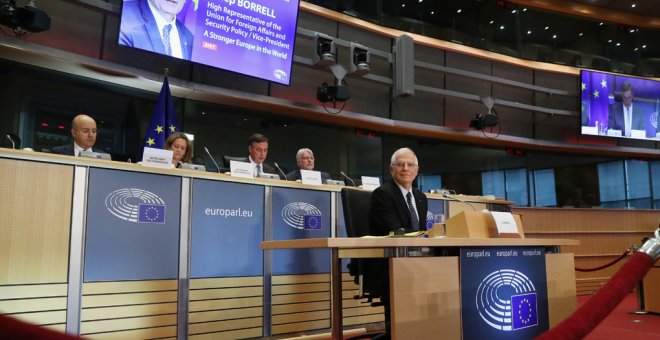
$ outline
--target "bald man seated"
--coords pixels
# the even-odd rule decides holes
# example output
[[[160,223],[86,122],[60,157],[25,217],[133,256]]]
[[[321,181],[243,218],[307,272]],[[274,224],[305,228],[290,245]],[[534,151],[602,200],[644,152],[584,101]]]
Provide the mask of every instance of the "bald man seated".
[[[104,153],[104,151],[93,147],[96,141],[97,131],[96,121],[88,115],[80,114],[73,118],[71,128],[71,132],[73,139],[73,143],[55,147],[51,149],[52,153],[73,156],[79,156],[82,151],[91,151],[99,153]]]

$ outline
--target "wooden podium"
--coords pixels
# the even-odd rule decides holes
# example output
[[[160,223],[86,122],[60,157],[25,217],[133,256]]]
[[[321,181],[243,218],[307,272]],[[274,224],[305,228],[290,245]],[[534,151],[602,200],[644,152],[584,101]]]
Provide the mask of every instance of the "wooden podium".
[[[545,254],[547,284],[549,327],[556,325],[576,309],[576,291],[573,253],[559,253],[559,246],[578,245],[579,241],[560,239],[484,238],[324,238],[322,239],[304,239],[260,242],[263,250],[314,248],[328,248],[332,255],[332,280],[331,284],[332,300],[332,339],[342,339],[341,258],[370,257],[382,257],[386,253],[383,249],[394,249],[396,254],[405,254],[408,247],[458,248],[465,247],[519,247],[542,246],[551,251]],[[441,256],[437,257],[395,257],[390,259],[392,335],[393,339],[413,339],[428,338],[461,339],[462,336],[458,256]]]

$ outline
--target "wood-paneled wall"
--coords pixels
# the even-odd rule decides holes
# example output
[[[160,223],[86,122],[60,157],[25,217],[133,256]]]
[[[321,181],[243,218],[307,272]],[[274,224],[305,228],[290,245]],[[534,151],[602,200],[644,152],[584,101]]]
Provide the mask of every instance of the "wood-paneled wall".
[[[576,268],[593,268],[604,265],[614,260],[635,244],[639,246],[643,237],[651,236],[660,223],[660,211],[654,210],[614,210],[592,209],[542,208],[525,208],[515,207],[513,213],[521,215],[526,237],[531,238],[551,238],[576,239],[582,243],[578,246],[567,246],[562,248],[562,252],[574,253]],[[625,263],[626,258],[614,265],[601,270],[589,272],[576,272],[577,294],[582,295],[591,294],[597,290]]]

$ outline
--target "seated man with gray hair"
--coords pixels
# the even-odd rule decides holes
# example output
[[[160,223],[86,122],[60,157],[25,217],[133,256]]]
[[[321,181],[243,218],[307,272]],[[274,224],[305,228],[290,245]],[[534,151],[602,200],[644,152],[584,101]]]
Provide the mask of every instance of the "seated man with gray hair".
[[[315,161],[313,153],[309,148],[302,148],[297,151],[296,158],[298,169],[297,169],[286,174],[286,179],[292,181],[301,180],[302,176],[300,170],[314,170],[314,163]],[[321,172],[321,178],[323,182],[331,178],[327,172]]]

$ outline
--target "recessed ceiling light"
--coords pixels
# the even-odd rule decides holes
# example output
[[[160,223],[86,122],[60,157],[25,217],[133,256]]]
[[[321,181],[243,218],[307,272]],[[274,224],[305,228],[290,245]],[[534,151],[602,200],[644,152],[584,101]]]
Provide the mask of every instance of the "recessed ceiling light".
[[[555,39],[557,38],[557,36],[555,33],[552,38]]]
[[[548,30],[549,28],[549,26],[547,26],[543,29]]]
[[[457,12],[457,13],[461,13],[462,11],[462,9],[458,9]]]
[[[582,37],[583,35],[582,31],[581,33],[578,34],[579,37]]]
[[[608,43],[611,43],[612,41],[612,39],[608,40]]]
[[[434,15],[436,13],[433,11],[431,11],[431,14]]]
[[[405,7],[405,3],[400,6]]]
[[[641,46],[643,47],[641,48],[645,48],[648,46],[645,44]]]
[[[630,5],[632,6],[630,7],[635,8],[636,6],[636,4],[634,3]]]
[[[532,34],[532,32],[533,31],[529,30],[527,32],[528,35]]]
[[[513,11],[510,13],[514,14],[518,11],[514,10],[511,10]]]
[[[523,8],[523,10],[521,11],[526,12],[527,10],[527,8]]]
[[[494,22],[494,20],[492,20],[488,23],[491,24],[495,23]]]
[[[634,51],[638,51],[640,49],[636,47],[634,50]]]
[[[620,46],[621,44],[622,43],[618,42],[617,41],[616,46]]]
[[[600,22],[599,25],[600,26],[604,25],[604,23],[602,22]]]
[[[506,28],[504,27],[506,26],[502,25],[500,26],[500,30],[502,30]]]

